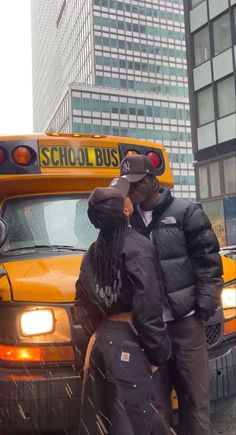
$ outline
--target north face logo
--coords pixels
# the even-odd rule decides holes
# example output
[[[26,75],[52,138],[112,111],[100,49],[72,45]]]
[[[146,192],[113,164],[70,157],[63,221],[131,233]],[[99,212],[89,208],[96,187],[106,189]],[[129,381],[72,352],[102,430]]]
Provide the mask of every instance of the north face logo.
[[[130,170],[130,162],[129,161],[125,161],[123,164],[122,169],[123,172],[129,172]]]
[[[175,218],[171,216],[167,217],[164,217],[166,218],[161,221],[161,222],[166,225],[171,224],[176,224],[177,222]]]

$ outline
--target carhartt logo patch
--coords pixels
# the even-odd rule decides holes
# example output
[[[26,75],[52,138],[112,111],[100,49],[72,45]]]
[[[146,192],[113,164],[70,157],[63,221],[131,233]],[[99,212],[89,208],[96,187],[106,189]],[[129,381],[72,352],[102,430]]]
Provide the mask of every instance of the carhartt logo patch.
[[[121,361],[128,362],[129,362],[130,358],[130,353],[124,352],[122,352],[121,355]]]
[[[122,169],[123,172],[129,172],[130,170],[130,162],[129,161],[125,161],[123,164]]]
[[[161,222],[167,225],[171,224],[175,224],[177,223],[176,219],[172,216],[168,216],[170,217],[164,217],[166,218],[161,221]]]

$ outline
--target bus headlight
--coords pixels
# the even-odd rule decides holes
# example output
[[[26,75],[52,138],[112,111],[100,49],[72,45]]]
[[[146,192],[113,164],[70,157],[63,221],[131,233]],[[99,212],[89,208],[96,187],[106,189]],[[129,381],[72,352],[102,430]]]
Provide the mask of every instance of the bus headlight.
[[[20,324],[21,332],[23,336],[28,336],[44,334],[52,333],[54,331],[55,323],[54,315],[52,310],[48,309],[35,309],[37,310],[22,312],[20,319]]]
[[[233,285],[229,285],[223,289],[222,296],[222,301],[223,309],[235,308],[236,306],[236,290],[235,283],[231,284]]]

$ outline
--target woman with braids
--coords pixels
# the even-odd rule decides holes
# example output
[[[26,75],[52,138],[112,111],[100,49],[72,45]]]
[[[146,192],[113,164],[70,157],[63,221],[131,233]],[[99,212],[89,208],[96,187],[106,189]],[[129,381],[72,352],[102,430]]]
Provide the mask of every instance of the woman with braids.
[[[156,260],[153,245],[149,240],[136,232],[129,226],[128,219],[133,211],[133,206],[127,195],[130,187],[126,179],[114,179],[109,187],[95,189],[89,198],[88,217],[95,227],[101,229],[96,242],[92,244],[83,259],[79,278],[76,284],[76,314],[89,341],[85,362],[80,423],[80,435],[167,435],[173,433],[167,426],[161,414],[156,411],[157,398],[152,376],[158,376],[158,367],[170,357],[171,346],[162,317],[159,276],[156,267]]]

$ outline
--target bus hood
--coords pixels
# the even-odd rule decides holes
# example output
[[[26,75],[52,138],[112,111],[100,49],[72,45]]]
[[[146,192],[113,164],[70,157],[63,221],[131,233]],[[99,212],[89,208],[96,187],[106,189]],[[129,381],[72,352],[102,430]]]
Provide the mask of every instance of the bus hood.
[[[13,261],[4,263],[4,267],[7,273],[11,288],[12,296],[14,301],[43,302],[69,302],[74,300],[75,294],[75,283],[79,274],[82,255],[68,255],[64,256],[47,257],[38,259],[21,260]],[[0,292],[1,290],[1,281],[0,283]]]

